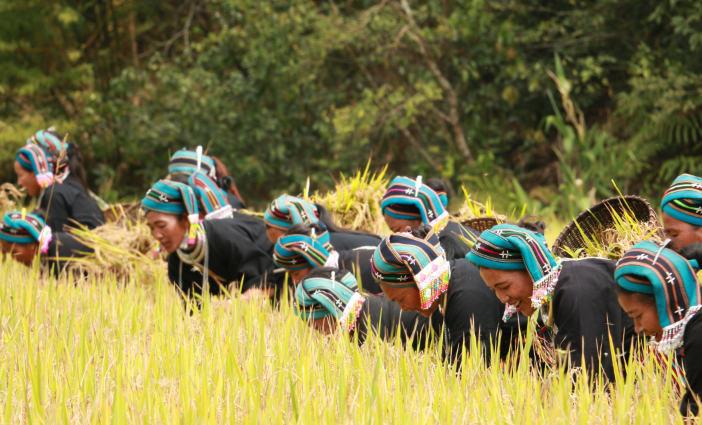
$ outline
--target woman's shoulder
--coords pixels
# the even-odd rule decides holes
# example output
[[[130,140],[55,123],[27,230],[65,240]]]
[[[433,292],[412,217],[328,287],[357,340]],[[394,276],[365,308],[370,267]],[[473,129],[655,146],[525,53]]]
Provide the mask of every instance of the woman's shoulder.
[[[611,260],[599,258],[586,258],[574,260],[566,260],[562,262],[562,270],[559,276],[559,283],[564,282],[577,282],[581,283],[586,282],[599,283],[608,285],[614,282],[614,271],[616,266],[616,262]]]
[[[685,328],[685,332],[683,337],[684,347],[690,348],[694,346],[698,350],[702,349],[702,311],[699,311],[687,324]],[[701,352],[698,354],[702,354],[702,351]]]

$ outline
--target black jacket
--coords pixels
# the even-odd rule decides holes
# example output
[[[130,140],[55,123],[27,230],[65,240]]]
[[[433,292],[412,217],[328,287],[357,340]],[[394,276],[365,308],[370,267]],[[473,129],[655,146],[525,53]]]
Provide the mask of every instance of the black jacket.
[[[588,258],[574,261],[565,261],[553,294],[552,312],[557,330],[554,341],[556,348],[570,352],[570,365],[574,367],[585,367],[591,371],[597,371],[600,360],[605,375],[614,382],[613,356],[620,354],[627,355],[630,345],[635,338],[634,324],[618,303],[616,284],[614,277],[615,261],[594,258]],[[609,340],[610,333],[614,346],[610,347]],[[581,364],[584,355],[586,365]]]
[[[680,408],[680,413],[684,416],[692,416],[696,417],[699,413],[699,407],[693,395],[694,393],[698,398],[702,396],[702,312],[698,312],[690,321],[687,325],[683,337],[683,346],[680,353],[683,359],[683,363],[685,370],[685,375],[687,386],[687,391],[682,398]]]
[[[46,188],[38,200],[37,204],[46,214],[46,222],[53,232],[64,232],[64,226],[77,227],[73,220],[86,227],[91,230],[103,224],[104,224],[104,215],[95,202],[85,191],[82,187],[75,184],[70,181],[73,176],[69,176],[64,183],[55,183],[50,187]]]
[[[72,258],[81,258],[88,254],[93,252],[93,249],[85,245],[77,238],[71,234],[60,232],[52,233],[52,240],[50,241],[47,253],[42,255],[42,260],[44,260],[48,268],[54,276],[58,277],[70,263]]]
[[[382,290],[380,286],[373,277],[370,261],[375,251],[374,249],[359,248],[354,250],[344,251],[337,251],[339,254],[339,269],[346,270],[354,274],[357,278],[360,291],[366,293],[375,295],[382,294]]]
[[[248,235],[240,230],[241,226],[237,220],[222,219],[205,221],[202,224],[206,232],[206,242],[209,250],[208,269],[223,280],[220,284],[225,287],[234,282],[234,290],[239,290],[239,283],[243,280],[240,290],[244,292],[252,287],[275,286],[275,282],[273,278],[273,263],[271,255],[260,248]],[[185,294],[202,294],[203,276],[201,272],[190,265],[182,263],[177,253],[173,253],[168,255],[168,274],[170,281],[180,288]],[[209,292],[214,295],[222,294],[222,288],[216,279],[210,274],[209,281]]]
[[[362,247],[377,247],[381,241],[381,239],[373,236],[333,232],[329,231],[331,245],[338,251],[347,251]]]

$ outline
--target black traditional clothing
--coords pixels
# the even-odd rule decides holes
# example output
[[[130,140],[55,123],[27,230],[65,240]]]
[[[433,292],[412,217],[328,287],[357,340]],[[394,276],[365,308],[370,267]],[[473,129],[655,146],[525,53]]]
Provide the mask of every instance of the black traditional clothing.
[[[227,200],[231,206],[234,210],[244,209],[247,207],[246,206],[241,199],[240,199],[235,195],[231,193],[227,192],[225,192],[227,197]]]
[[[597,258],[589,258],[575,261],[564,261],[553,295],[552,304],[550,311],[557,330],[554,339],[555,347],[569,352],[571,367],[585,367],[589,370],[597,371],[600,364],[606,376],[611,380],[615,379],[613,362],[616,355],[627,356],[632,342],[635,338],[634,324],[618,303],[616,283],[613,278],[616,262]],[[610,347],[609,340],[610,334],[614,346]],[[581,364],[583,356],[586,364]]]
[[[75,228],[77,226],[75,222],[86,227],[91,230],[103,224],[104,224],[104,215],[95,202],[85,191],[83,187],[70,182],[72,176],[69,175],[63,184],[56,183],[49,187],[43,190],[38,199],[37,206],[46,213],[46,224],[55,232],[63,232],[66,226]]]
[[[331,245],[338,251],[346,251],[364,247],[377,247],[381,240],[380,238],[369,235],[334,232],[329,230]]]
[[[201,271],[204,265],[209,268],[209,292],[214,295],[219,295],[231,283],[235,283],[235,290],[243,292],[254,287],[275,286],[275,280],[273,276],[273,264],[270,254],[259,247],[246,233],[242,233],[241,228],[236,219],[214,220],[205,221],[200,224],[205,229],[205,241],[207,248],[207,255],[203,254],[203,258],[195,264],[184,263],[177,252],[168,255],[168,275],[170,280],[186,294],[202,294],[203,275]],[[242,280],[241,287],[237,287]]]
[[[697,417],[699,414],[699,406],[694,397],[702,398],[702,315],[698,314],[687,323],[683,338],[683,345],[680,353],[682,357],[685,370],[685,375],[687,387],[687,392],[683,395],[680,406],[680,413],[684,416],[690,416]]]
[[[356,277],[358,281],[360,291],[366,293],[375,295],[382,294],[382,290],[373,277],[370,261],[374,253],[374,249],[369,249],[360,248],[346,251],[338,251],[339,255],[338,268],[352,272]]]
[[[57,277],[69,266],[72,258],[81,258],[93,252],[93,249],[86,245],[75,236],[67,233],[57,232],[52,234],[52,240],[49,242],[47,254],[42,255],[42,259],[49,271]]]

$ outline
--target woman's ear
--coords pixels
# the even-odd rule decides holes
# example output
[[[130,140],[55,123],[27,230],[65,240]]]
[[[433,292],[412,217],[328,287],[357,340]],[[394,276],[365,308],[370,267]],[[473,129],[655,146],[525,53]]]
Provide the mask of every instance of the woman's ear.
[[[180,222],[183,227],[187,229],[190,225],[190,224],[187,213],[182,213],[181,217]]]

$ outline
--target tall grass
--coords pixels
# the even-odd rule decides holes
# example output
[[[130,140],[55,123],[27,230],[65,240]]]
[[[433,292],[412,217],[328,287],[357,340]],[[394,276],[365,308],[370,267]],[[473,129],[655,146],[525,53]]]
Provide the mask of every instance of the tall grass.
[[[522,362],[508,369],[497,362],[486,368],[478,355],[466,356],[459,376],[445,367],[436,349],[421,353],[404,350],[399,342],[385,343],[371,337],[362,348],[342,336],[323,337],[312,330],[294,314],[286,302],[277,311],[266,302],[245,302],[234,299],[205,299],[201,310],[188,314],[163,274],[147,282],[137,267],[127,283],[109,276],[77,284],[40,279],[39,272],[5,260],[0,267],[0,414],[4,423],[267,423],[276,424],[357,423],[445,424],[454,423],[682,423],[669,377],[656,375],[650,364],[631,363],[629,374],[607,393],[601,383],[591,389],[584,376],[556,371],[541,375]]]

